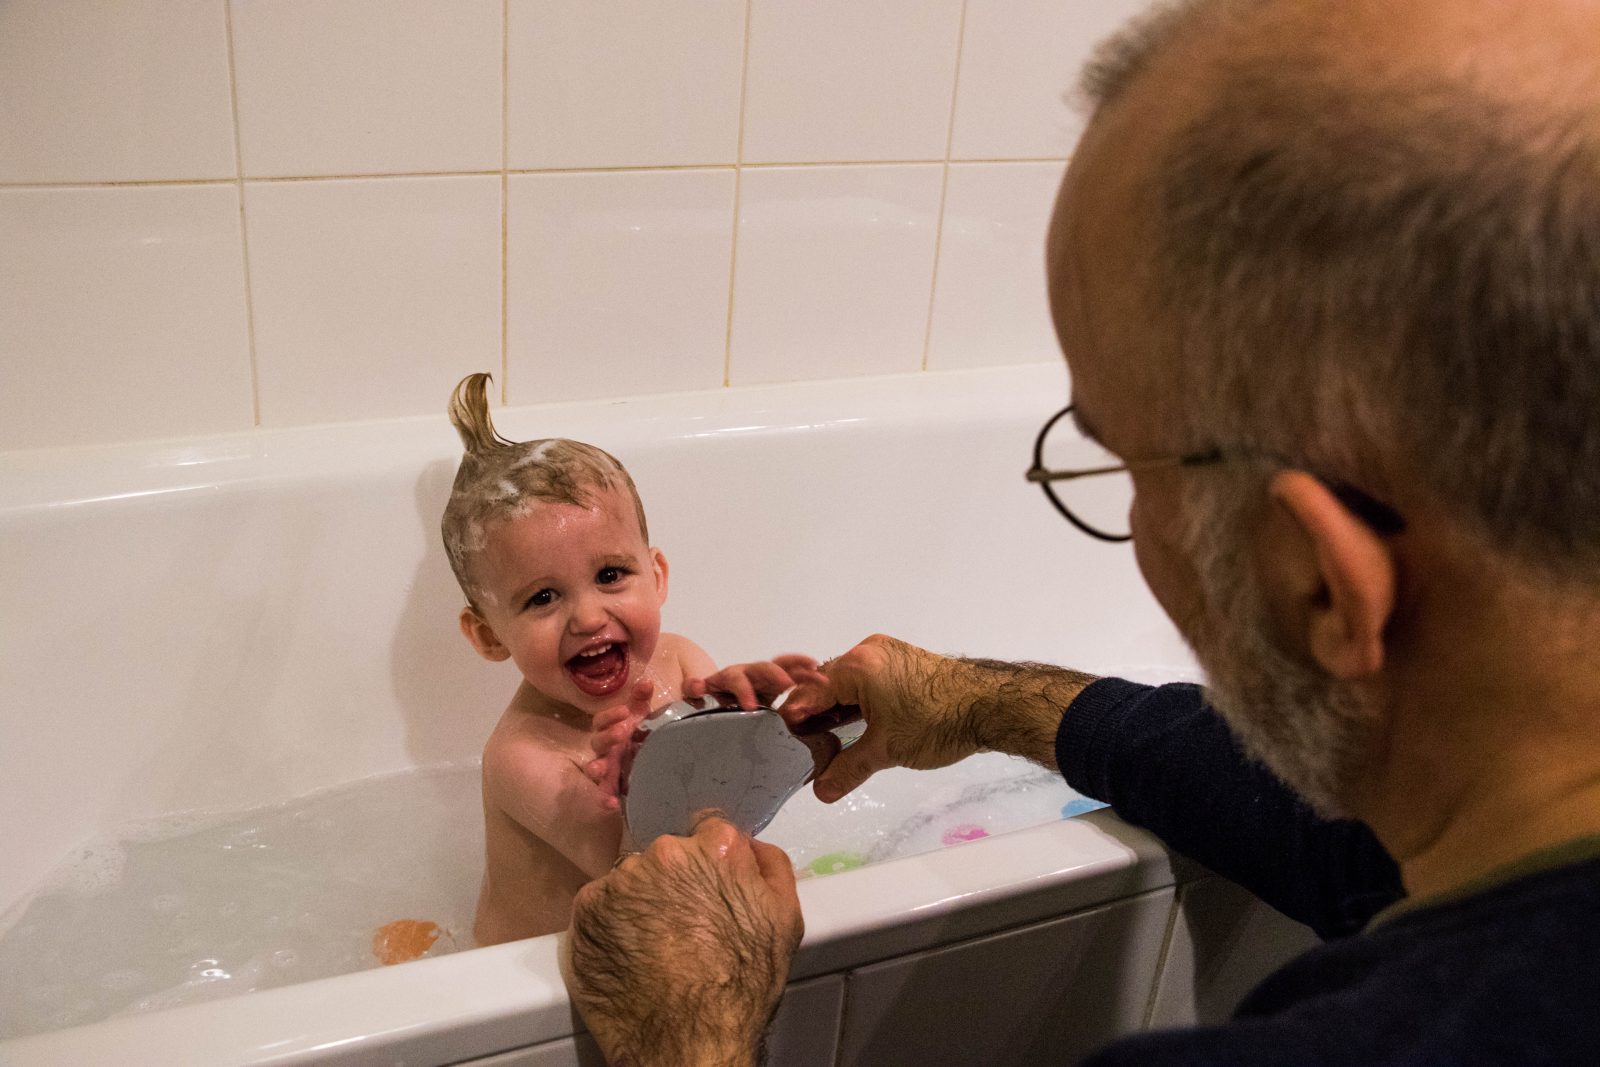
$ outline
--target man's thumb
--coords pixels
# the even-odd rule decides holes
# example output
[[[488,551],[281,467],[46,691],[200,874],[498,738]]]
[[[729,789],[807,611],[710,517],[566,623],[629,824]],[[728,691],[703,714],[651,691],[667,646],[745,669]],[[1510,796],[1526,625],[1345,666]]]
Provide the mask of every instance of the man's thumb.
[[[818,799],[826,803],[832,803],[853,791],[879,770],[888,765],[877,759],[867,745],[868,738],[864,735],[860,741],[838,754],[814,783],[814,791]]]

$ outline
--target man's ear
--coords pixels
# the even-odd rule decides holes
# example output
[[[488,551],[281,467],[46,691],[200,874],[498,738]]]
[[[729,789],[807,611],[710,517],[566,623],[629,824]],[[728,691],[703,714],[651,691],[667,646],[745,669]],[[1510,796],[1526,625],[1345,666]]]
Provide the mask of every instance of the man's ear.
[[[1326,484],[1304,471],[1287,470],[1276,473],[1268,485],[1269,513],[1262,544],[1267,595],[1279,624],[1330,676],[1347,681],[1375,675],[1385,666],[1384,632],[1397,604],[1397,566],[1388,542],[1343,505]]]
[[[510,652],[501,642],[487,622],[470,605],[463,608],[459,617],[460,630],[480,656],[487,660],[498,662],[509,658]]]
[[[651,548],[650,550],[657,586],[658,606],[663,605],[667,599],[668,587],[668,566],[666,558],[659,549]]]

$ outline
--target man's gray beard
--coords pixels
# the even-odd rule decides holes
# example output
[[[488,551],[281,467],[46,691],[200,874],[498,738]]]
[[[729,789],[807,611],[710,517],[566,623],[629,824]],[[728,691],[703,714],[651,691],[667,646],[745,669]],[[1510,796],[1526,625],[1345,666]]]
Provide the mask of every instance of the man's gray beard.
[[[1263,764],[1325,818],[1349,817],[1354,790],[1370,748],[1374,710],[1369,697],[1355,686],[1338,681],[1288,655],[1271,637],[1264,596],[1257,575],[1237,547],[1246,544],[1241,505],[1219,501],[1215,486],[1208,501],[1199,499],[1206,490],[1188,494],[1199,507],[1188,509],[1195,518],[1188,544],[1203,598],[1203,617],[1191,621],[1189,638],[1207,675],[1208,697],[1249,756]]]

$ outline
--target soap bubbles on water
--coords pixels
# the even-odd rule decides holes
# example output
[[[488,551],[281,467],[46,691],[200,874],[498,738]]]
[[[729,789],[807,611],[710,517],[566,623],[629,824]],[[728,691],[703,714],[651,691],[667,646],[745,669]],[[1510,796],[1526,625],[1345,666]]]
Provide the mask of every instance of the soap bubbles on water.
[[[380,966],[373,949],[374,932],[401,919],[438,925],[436,953],[468,947],[483,854],[479,768],[472,764],[377,777],[266,808],[224,816],[214,812],[141,822],[112,840],[80,847],[31,900],[0,922],[0,1039]],[[820,804],[807,789],[793,797],[761,837],[788,850],[797,868],[812,877],[840,875],[864,865],[1056,820],[1078,799],[1059,777],[1008,757],[986,753],[937,772],[886,771],[834,806]]]

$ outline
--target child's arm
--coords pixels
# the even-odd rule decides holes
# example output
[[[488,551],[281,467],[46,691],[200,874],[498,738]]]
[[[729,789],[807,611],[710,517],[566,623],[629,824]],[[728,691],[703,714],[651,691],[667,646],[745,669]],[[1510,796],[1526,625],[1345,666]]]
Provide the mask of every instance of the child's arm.
[[[485,797],[516,823],[558,851],[589,877],[598,878],[609,870],[621,847],[622,823],[615,808],[566,753],[541,746],[531,739],[521,737],[484,753]]]

